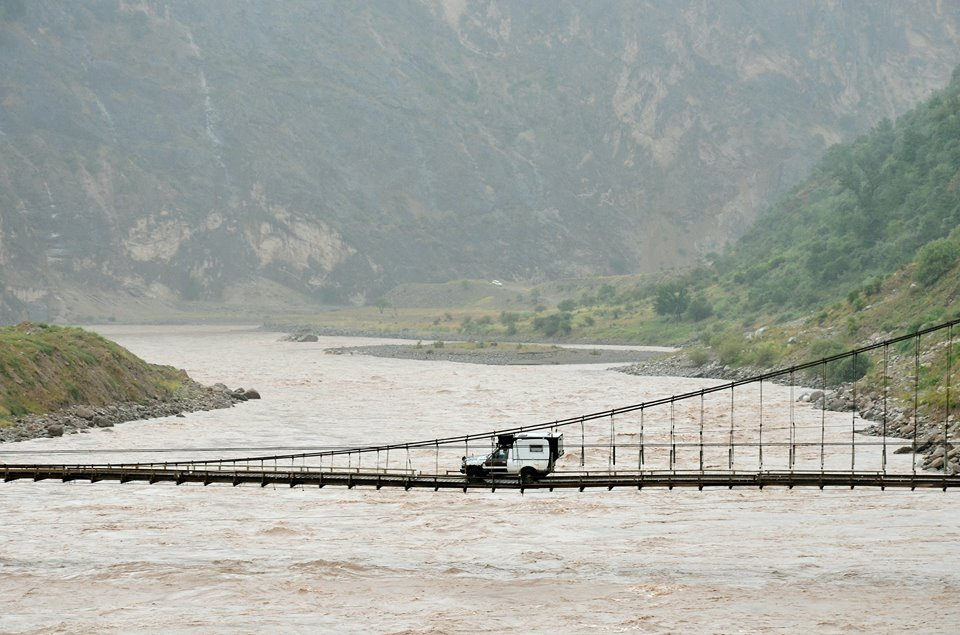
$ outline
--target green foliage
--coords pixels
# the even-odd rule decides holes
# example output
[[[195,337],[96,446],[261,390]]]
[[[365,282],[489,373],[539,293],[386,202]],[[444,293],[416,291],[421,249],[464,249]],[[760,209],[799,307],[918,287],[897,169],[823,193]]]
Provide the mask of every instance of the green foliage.
[[[875,276],[865,282],[862,288],[863,295],[868,296],[873,296],[879,293],[882,287],[882,278]]]
[[[699,347],[692,350],[688,353],[688,358],[693,365],[702,366],[708,362],[710,358],[708,351],[701,347]]]
[[[777,361],[782,357],[782,352],[778,346],[771,342],[764,342],[753,347],[750,351],[746,363],[750,365],[762,368],[768,368],[774,366]]]
[[[658,315],[668,316],[672,316],[679,319],[690,303],[687,287],[682,282],[676,281],[670,281],[658,285],[654,302],[654,309]]]
[[[856,311],[866,307],[866,298],[879,292],[883,278],[917,258],[918,282],[930,285],[954,265],[960,254],[943,240],[960,222],[960,206],[957,194],[960,184],[960,73],[955,73],[953,83],[926,103],[892,123],[887,120],[853,143],[832,147],[816,167],[810,180],[786,196],[737,243],[735,254],[718,260],[717,270],[726,272],[721,281],[725,295],[734,296],[738,286],[743,287],[743,301],[735,308],[738,313],[781,312],[790,309],[811,310],[858,290],[864,299],[858,302],[854,294],[848,298]],[[933,240],[935,245],[916,252]]]
[[[76,403],[100,405],[117,401],[143,401],[169,394],[178,389],[186,378],[182,372],[169,367],[147,364],[116,344],[83,329],[24,323],[16,326],[0,328],[0,377],[0,418],[54,410]]]
[[[520,314],[515,312],[502,311],[500,315],[500,323],[506,326],[515,325],[520,319]]]
[[[560,312],[535,318],[533,322],[533,328],[548,337],[561,336],[570,334],[572,330],[572,315],[568,312]]]
[[[691,299],[686,310],[686,317],[691,320],[696,322],[709,318],[713,313],[712,306],[706,298],[704,294],[699,293]]]
[[[705,337],[706,342],[714,351],[719,362],[724,365],[733,366],[740,364],[743,360],[743,356],[746,348],[746,342],[743,337],[737,334],[725,331],[721,331],[710,334]]]
[[[385,297],[379,297],[374,300],[373,305],[377,307],[378,311],[382,314],[386,308],[390,307],[390,303]]]
[[[488,332],[494,320],[488,315],[484,315],[475,319],[471,316],[466,316],[462,321],[459,330],[460,333],[470,335],[480,335]]]
[[[827,386],[834,386],[859,380],[867,374],[872,366],[872,359],[867,354],[861,354],[854,356],[848,356],[816,366],[810,372],[811,378],[825,380]],[[817,341],[811,346],[810,351],[813,360],[825,360],[829,358],[846,352],[847,346],[836,340],[828,340]]]
[[[916,260],[917,266],[914,275],[915,280],[922,285],[929,286],[937,282],[942,276],[953,268],[960,256],[960,243],[947,239],[940,239],[928,243],[917,252]]]

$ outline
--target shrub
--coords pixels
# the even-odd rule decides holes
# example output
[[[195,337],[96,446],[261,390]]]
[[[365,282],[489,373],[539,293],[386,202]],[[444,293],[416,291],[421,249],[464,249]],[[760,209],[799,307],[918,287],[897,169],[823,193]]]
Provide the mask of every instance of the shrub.
[[[514,312],[510,312],[502,311],[500,317],[500,322],[503,324],[508,326],[514,324],[519,321],[520,317],[518,313]]]
[[[697,294],[690,302],[686,311],[686,316],[693,321],[701,321],[709,317],[714,313],[711,305],[703,294]]]
[[[759,367],[771,367],[780,357],[780,353],[776,346],[772,343],[766,343],[756,347],[752,352],[752,364]]]
[[[698,348],[691,350],[688,354],[688,358],[692,364],[699,366],[703,366],[709,361],[710,357],[706,349],[702,348]]]
[[[914,278],[918,283],[928,286],[936,282],[955,265],[960,255],[960,244],[950,239],[942,239],[929,242],[918,251],[916,258],[917,267],[914,273]]]
[[[718,336],[714,340],[714,347],[717,353],[717,357],[720,362],[725,365],[736,365],[740,360],[743,349],[743,339],[733,335],[725,335],[723,336]]]
[[[811,369],[811,374],[816,378],[824,377],[828,386],[833,386],[858,380],[865,376],[872,366],[872,361],[867,354],[858,354],[855,359],[852,355],[828,363],[824,366],[817,366]],[[828,358],[845,352],[846,348],[841,343],[834,340],[820,340],[811,346],[811,355],[814,360]]]
[[[548,316],[535,318],[533,325],[534,329],[542,332],[545,336],[550,337],[558,335],[568,335],[572,330],[572,326],[571,322],[572,314],[565,312],[563,313],[554,313]]]

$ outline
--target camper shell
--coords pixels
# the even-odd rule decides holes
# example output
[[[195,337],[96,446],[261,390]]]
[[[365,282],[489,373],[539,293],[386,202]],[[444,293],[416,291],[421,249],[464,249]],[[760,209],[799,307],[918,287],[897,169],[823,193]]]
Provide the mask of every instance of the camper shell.
[[[475,478],[497,475],[516,475],[526,482],[533,481],[554,471],[556,461],[564,454],[562,433],[550,432],[521,432],[521,433],[497,435],[497,444],[490,454],[463,457],[460,471],[468,477]]]

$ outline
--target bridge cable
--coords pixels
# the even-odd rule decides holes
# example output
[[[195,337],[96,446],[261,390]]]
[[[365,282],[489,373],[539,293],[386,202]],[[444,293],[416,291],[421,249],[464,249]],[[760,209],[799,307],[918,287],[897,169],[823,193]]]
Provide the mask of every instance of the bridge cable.
[[[640,409],[640,436],[639,440],[638,463],[638,467],[641,471],[644,466],[644,447],[645,443],[644,438],[644,427],[645,409]]]
[[[701,389],[700,400],[700,417],[699,440],[699,469],[701,473],[704,471],[704,394]]]
[[[584,421],[582,417],[581,417],[580,421],[581,441],[580,466],[583,467],[585,466],[585,452],[584,435],[585,437],[584,428]]]
[[[822,380],[821,385],[823,394],[821,398],[821,427],[820,450],[820,469],[822,473],[825,468],[825,423],[827,404],[827,395],[826,391],[827,387],[826,382],[826,361],[824,361],[822,367]]]
[[[948,331],[947,362],[947,375],[945,392],[946,404],[944,416],[943,447],[943,463],[942,467],[945,478],[948,474],[949,462],[948,440],[949,432],[949,423],[951,412],[950,392],[952,379],[953,328],[951,324]]]
[[[916,474],[916,460],[918,429],[919,385],[920,359],[920,335],[918,331],[915,339],[914,364],[915,368],[914,383],[914,412],[913,441],[912,448],[914,453],[912,456],[912,475]]]
[[[759,383],[759,420],[758,443],[758,450],[759,468],[761,472],[763,469],[763,380],[761,379]]]
[[[949,322],[937,325],[908,334],[814,361],[801,364],[701,390],[706,394],[730,388],[732,402],[734,387],[784,376],[790,372],[810,369],[820,366],[822,370],[824,390],[826,387],[826,364],[914,338],[916,346],[915,398],[914,418],[918,419],[919,352],[920,336],[960,324],[960,317]],[[307,458],[325,455],[348,454],[348,461],[353,452],[362,453],[393,448],[406,450],[409,457],[410,448],[424,448],[436,445],[446,445],[463,441],[463,435],[413,442],[308,452],[270,457],[246,457],[236,459],[251,462],[259,459],[288,460],[295,458]],[[690,399],[700,394],[700,390],[690,392],[605,411],[558,420],[552,422],[510,429],[502,432],[508,433],[520,430],[538,430],[568,426],[583,420],[592,420],[613,414],[622,414],[669,403],[672,411],[676,401]],[[824,411],[821,423],[821,471],[825,465],[824,449],[825,433]],[[199,465],[216,463],[210,460],[183,461],[179,465]],[[674,437],[670,443],[674,461],[676,441]],[[918,426],[914,425],[915,448]],[[733,446],[731,445],[731,466],[733,462]]]
[[[845,359],[857,353],[861,353],[913,338],[960,323],[960,318],[953,321],[921,330],[917,332],[828,357],[751,377],[704,389],[707,393],[783,376],[793,371],[805,370],[822,365],[824,372],[824,389],[826,385],[826,364]],[[695,397],[700,394],[698,390],[682,394],[615,409],[615,413],[620,414],[634,411],[646,407],[670,403]],[[500,432],[507,433],[522,430],[537,430],[549,428],[563,427],[578,422],[579,416],[547,423],[510,429]],[[395,444],[391,447],[410,448],[431,446],[438,442],[444,445],[462,440],[463,436],[434,439],[404,444]],[[373,451],[382,446],[368,446],[342,450],[327,451],[331,453],[364,452]],[[610,415],[610,410],[581,416],[587,421]]]
[[[858,366],[858,358],[856,353],[853,357],[853,364],[851,374],[853,380],[852,391],[853,402],[851,422],[851,471],[855,471],[856,437],[857,400]]]
[[[887,464],[887,430],[888,414],[887,401],[889,389],[888,362],[888,357],[889,347],[884,347],[883,352],[883,404],[882,427],[882,437],[883,441],[882,454],[882,471],[885,475]]]
[[[734,432],[734,388],[731,384],[730,389],[730,395],[731,399],[730,404],[730,426],[729,437],[728,460],[728,469],[732,472],[734,461],[734,450],[735,446],[734,439],[735,439]]]
[[[616,467],[616,448],[615,433],[614,410],[610,410],[610,446],[611,450],[610,455],[608,458],[608,467],[612,459],[612,466]]]
[[[796,449],[797,437],[797,422],[793,412],[793,406],[794,402],[793,395],[793,370],[790,373],[790,458],[788,462],[789,463],[790,471],[793,471],[794,463],[796,459],[797,447]]]
[[[671,399],[670,404],[670,445],[669,466],[671,471],[675,471],[676,450],[675,433],[675,401]]]

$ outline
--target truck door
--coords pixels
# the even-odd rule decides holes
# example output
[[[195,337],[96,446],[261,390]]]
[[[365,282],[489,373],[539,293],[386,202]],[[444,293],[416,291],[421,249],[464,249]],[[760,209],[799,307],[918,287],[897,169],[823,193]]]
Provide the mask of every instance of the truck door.
[[[508,448],[499,447],[490,455],[485,463],[488,469],[499,471],[506,471],[507,468]]]

